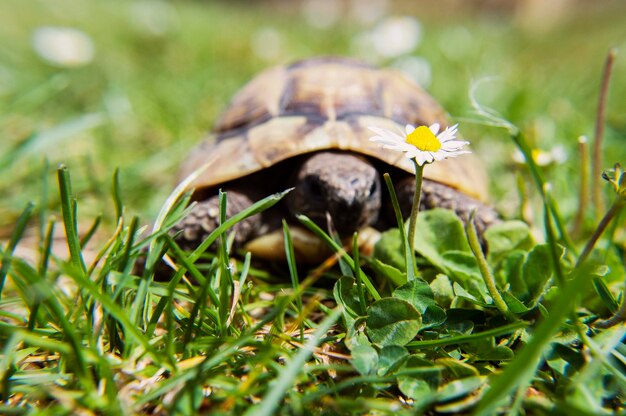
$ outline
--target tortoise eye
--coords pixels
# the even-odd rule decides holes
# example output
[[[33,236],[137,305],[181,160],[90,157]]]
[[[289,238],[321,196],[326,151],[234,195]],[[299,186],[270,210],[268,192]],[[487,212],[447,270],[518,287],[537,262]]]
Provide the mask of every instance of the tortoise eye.
[[[322,186],[319,182],[315,180],[310,179],[305,182],[306,186],[306,190],[309,195],[314,196],[321,196],[323,192]]]

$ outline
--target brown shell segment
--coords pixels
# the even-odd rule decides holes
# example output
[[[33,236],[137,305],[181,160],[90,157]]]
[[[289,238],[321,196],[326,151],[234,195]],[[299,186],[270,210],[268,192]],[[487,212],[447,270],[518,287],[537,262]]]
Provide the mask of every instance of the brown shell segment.
[[[432,124],[432,122],[446,123],[445,113],[438,103],[422,89],[399,72],[387,69],[377,69],[352,60],[335,58],[319,58],[305,61],[306,65],[281,66],[264,71],[245,86],[235,95],[230,105],[217,122],[214,131],[218,133],[226,133],[223,138],[230,137],[233,130],[253,126],[266,121],[272,117],[281,116],[303,115],[313,119],[340,120],[363,114],[390,118],[402,124]]]
[[[376,126],[389,129],[403,128],[405,124],[428,125],[436,122],[446,127],[447,123],[444,111],[439,104],[422,89],[397,71],[376,69],[354,61],[334,58],[323,58],[304,61],[299,64],[274,68],[264,71],[235,95],[231,104],[217,123],[213,134],[194,150],[182,168],[181,177],[187,176],[210,161],[207,168],[191,185],[196,188],[211,187],[256,172],[288,158],[315,151],[337,149],[356,152],[378,159],[411,173],[413,165],[403,154],[382,148],[369,140],[374,135],[367,127]],[[486,175],[476,157],[470,154],[455,160],[438,162],[425,168],[425,177],[454,187],[482,200],[488,195]]]
[[[253,123],[257,124],[279,114],[279,104],[284,84],[288,78],[286,67],[275,67],[264,71],[243,87],[233,98],[230,105],[217,122],[214,130],[217,134],[243,128]]]

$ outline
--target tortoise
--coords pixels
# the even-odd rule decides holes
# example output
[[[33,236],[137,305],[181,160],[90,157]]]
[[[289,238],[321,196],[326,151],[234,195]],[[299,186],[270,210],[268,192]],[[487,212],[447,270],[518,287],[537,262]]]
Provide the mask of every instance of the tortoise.
[[[368,226],[381,230],[395,225],[393,210],[388,205],[389,198],[380,182],[382,173],[388,172],[393,180],[403,213],[407,215],[413,202],[414,166],[403,154],[383,149],[368,139],[374,135],[367,126],[376,126],[389,129],[406,125],[449,125],[443,108],[419,86],[398,71],[378,68],[353,59],[334,57],[311,58],[265,70],[236,93],[230,105],[218,120],[212,134],[193,150],[182,166],[180,178],[186,177],[205,165],[204,171],[189,185],[195,189],[192,199],[198,201],[189,214],[175,226],[178,243],[185,248],[195,248],[218,224],[218,188],[227,192],[227,215],[231,216],[264,196],[294,187],[282,202],[265,213],[248,218],[235,226],[235,244],[251,250],[259,257],[272,259],[284,256],[282,248],[273,238],[282,218],[292,220],[296,214],[305,214],[325,230],[330,225],[342,236],[350,236],[356,231]],[[476,155],[470,154],[457,159],[441,161],[425,167],[421,209],[440,207],[452,209],[463,219],[467,219],[471,210],[477,209],[476,224],[480,232],[497,220],[497,214],[487,202],[487,175]],[[297,257],[315,257],[319,250],[302,231],[296,229],[294,240]]]

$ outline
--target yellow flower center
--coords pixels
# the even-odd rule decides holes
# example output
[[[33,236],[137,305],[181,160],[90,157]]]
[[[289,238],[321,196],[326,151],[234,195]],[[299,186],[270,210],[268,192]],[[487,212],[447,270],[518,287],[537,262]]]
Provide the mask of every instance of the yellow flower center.
[[[438,151],[441,147],[441,143],[428,127],[424,126],[418,126],[414,131],[407,135],[405,141],[410,144],[423,151],[427,151],[434,152]]]

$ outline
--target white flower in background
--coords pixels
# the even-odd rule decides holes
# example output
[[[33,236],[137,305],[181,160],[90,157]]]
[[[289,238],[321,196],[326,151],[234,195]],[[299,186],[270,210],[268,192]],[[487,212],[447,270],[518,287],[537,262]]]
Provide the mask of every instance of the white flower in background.
[[[390,5],[390,0],[351,0],[350,5],[350,15],[361,24],[371,24],[380,18],[385,15]]]
[[[557,145],[549,150],[535,149],[531,149],[531,155],[535,163],[539,166],[546,166],[554,164],[562,164],[567,160],[568,156],[564,146],[562,145]],[[525,157],[519,149],[515,149],[513,156],[513,161],[518,164],[522,165],[526,163]]]
[[[418,126],[417,128],[411,125],[406,125],[404,134],[399,128],[397,132],[373,126],[368,128],[377,134],[369,140],[381,144],[383,148],[406,153],[405,156],[410,159],[414,159],[419,166],[464,154],[471,153],[466,150],[461,149],[470,143],[469,142],[456,139],[457,125],[446,128],[443,132],[439,132],[440,128],[440,124],[436,123],[429,126]]]
[[[400,56],[411,52],[418,46],[421,39],[421,25],[417,19],[409,16],[404,16],[400,17],[390,17],[384,20],[375,27],[371,32],[371,39],[375,52],[382,56],[390,58]]]
[[[341,2],[334,0],[304,0],[302,3],[302,13],[307,23],[311,26],[320,29],[326,29],[337,23],[341,17]]]
[[[133,26],[139,31],[146,35],[157,37],[165,36],[172,31],[176,27],[177,19],[177,9],[171,4],[162,0],[141,0],[132,2],[130,6],[130,16]]]
[[[92,62],[94,55],[94,46],[90,37],[80,30],[73,28],[48,26],[37,28],[34,33],[32,39],[33,48],[40,57],[52,64],[65,67],[74,67],[83,66]]]
[[[392,66],[398,69],[408,77],[423,87],[427,87],[431,84],[432,78],[432,73],[431,66],[428,60],[424,58],[415,56],[405,56],[398,59],[392,63]]]
[[[279,60],[283,53],[283,37],[274,27],[262,27],[254,32],[251,39],[251,48],[253,53],[258,57],[266,61],[271,62]]]

